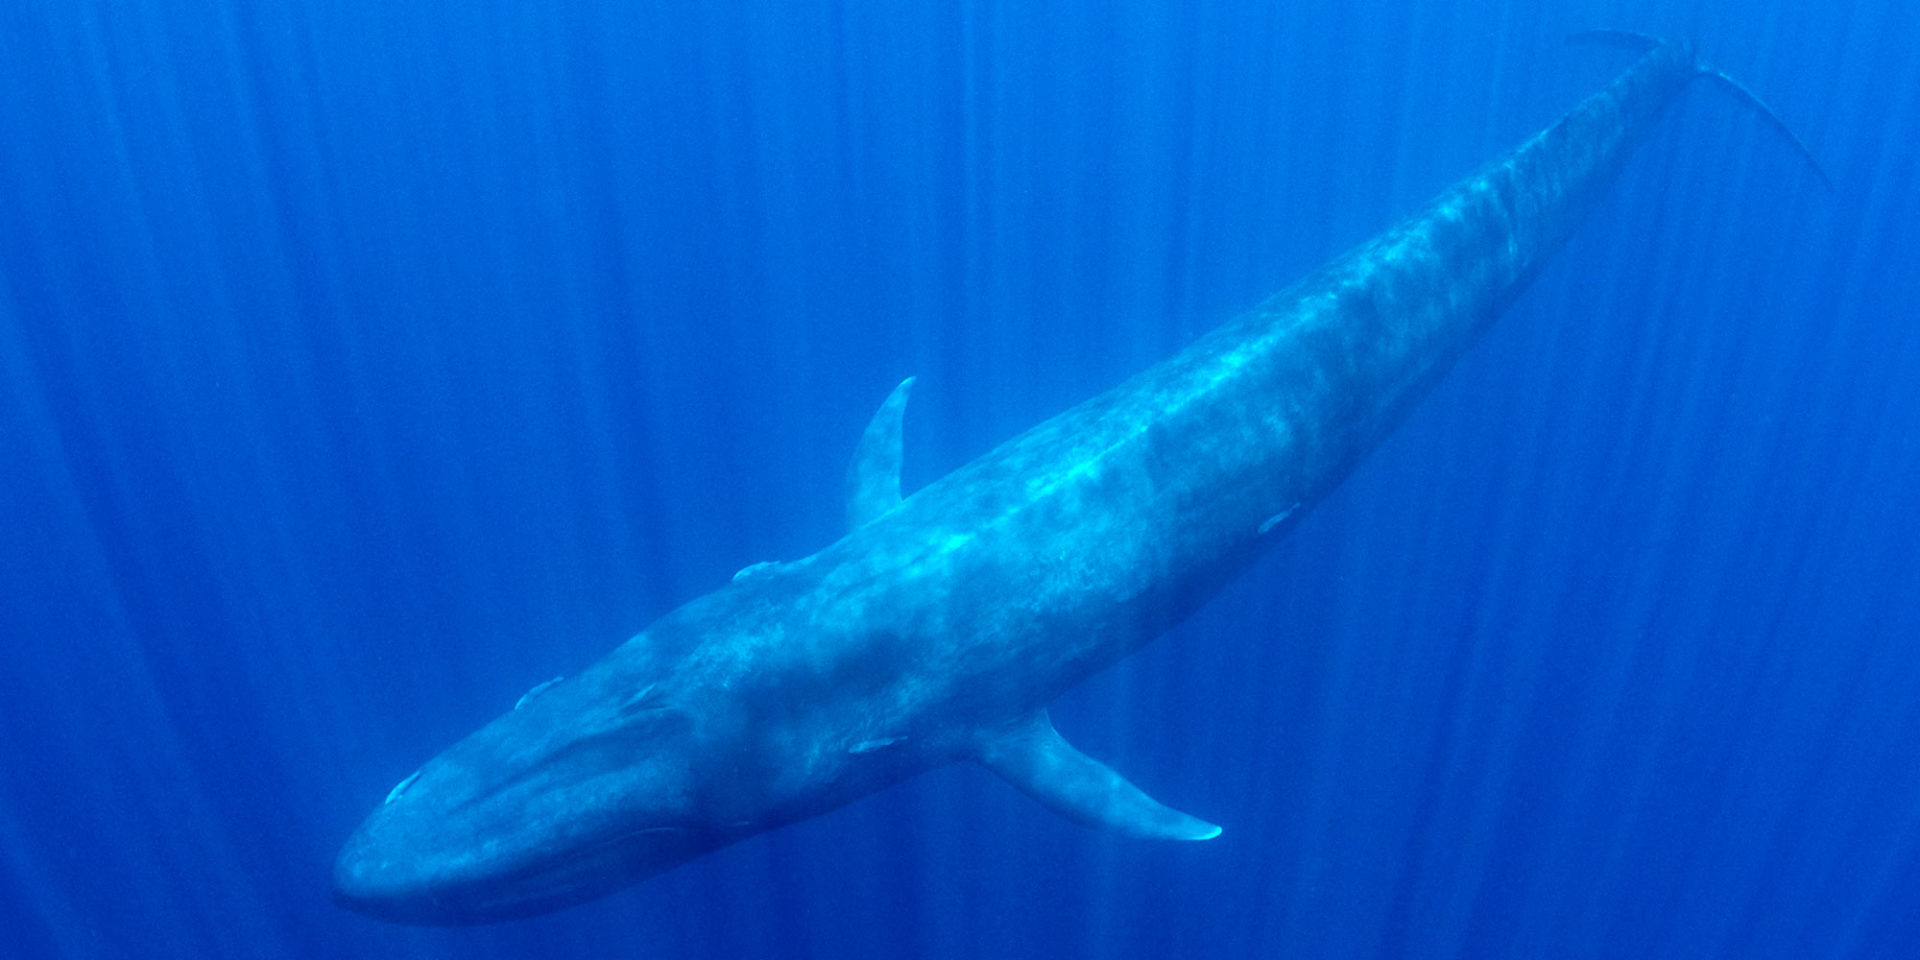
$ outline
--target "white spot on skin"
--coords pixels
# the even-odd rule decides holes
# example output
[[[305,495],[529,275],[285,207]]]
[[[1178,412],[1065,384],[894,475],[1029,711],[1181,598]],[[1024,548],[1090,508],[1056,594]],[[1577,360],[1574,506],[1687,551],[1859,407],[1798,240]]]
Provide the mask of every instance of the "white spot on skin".
[[[854,754],[860,754],[874,751],[896,743],[905,741],[907,737],[889,737],[863,741],[852,746],[848,752]]]
[[[1300,504],[1296,502],[1283,511],[1268,518],[1261,523],[1257,531],[1259,535],[1265,535],[1276,526],[1283,522],[1299,508]]]

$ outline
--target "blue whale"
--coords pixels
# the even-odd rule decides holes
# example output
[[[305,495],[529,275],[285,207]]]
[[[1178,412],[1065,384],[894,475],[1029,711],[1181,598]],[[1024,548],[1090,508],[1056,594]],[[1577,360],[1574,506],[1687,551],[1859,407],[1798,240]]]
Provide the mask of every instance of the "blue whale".
[[[1067,819],[1137,837],[1204,841],[1222,828],[1162,805],[1055,733],[1046,706],[1062,692],[1142,646],[1199,606],[1339,483],[1522,290],[1575,229],[1673,99],[1697,77],[1714,77],[1684,45],[1613,36],[1645,50],[1634,66],[1545,130],[1437,197],[1426,208],[1128,381],[1036,426],[903,500],[900,489],[901,421],[912,379],[898,385],[865,430],[848,476],[847,534],[812,557],[745,568],[726,585],[671,612],[576,676],[547,683],[400,782],[343,846],[332,874],[336,901],[356,911],[403,923],[473,923],[537,914],[601,896],[749,836],[822,813],[943,763],[975,760]]]

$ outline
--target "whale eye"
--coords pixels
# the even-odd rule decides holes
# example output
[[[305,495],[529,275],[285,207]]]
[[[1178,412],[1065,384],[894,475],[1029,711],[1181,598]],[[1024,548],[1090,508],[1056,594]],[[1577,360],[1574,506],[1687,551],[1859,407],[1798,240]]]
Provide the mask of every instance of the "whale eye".
[[[393,787],[383,801],[383,805],[390,804],[401,797],[406,791],[420,776],[420,771],[416,770]]]

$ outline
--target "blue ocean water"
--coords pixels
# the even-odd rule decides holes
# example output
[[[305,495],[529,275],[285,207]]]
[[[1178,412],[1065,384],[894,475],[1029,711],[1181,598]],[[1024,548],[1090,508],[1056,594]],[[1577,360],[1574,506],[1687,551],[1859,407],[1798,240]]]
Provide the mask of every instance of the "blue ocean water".
[[[245,957],[1907,957],[1920,955],[1920,445],[1920,12],[1905,2],[1246,3],[420,3],[22,0],[0,12],[0,712],[0,923],[10,957]],[[956,766],[707,858],[605,900],[531,921],[451,931],[390,926],[336,909],[326,887],[333,852],[397,779],[552,675],[574,673],[657,616],[756,561],[805,556],[839,535],[844,464],[871,409],[902,376],[920,377],[906,427],[909,490],[1139,370],[1393,221],[1607,82],[1631,57],[1560,40],[1593,25],[1683,35],[1769,100],[1833,174],[1829,194],[1762,123],[1706,87],[1689,93],[1554,265],[1397,433],[1289,539],[1184,626],[1056,705],[1060,730],[1170,804],[1227,827],[1205,845],[1132,842],[1066,824],[979,769]]]

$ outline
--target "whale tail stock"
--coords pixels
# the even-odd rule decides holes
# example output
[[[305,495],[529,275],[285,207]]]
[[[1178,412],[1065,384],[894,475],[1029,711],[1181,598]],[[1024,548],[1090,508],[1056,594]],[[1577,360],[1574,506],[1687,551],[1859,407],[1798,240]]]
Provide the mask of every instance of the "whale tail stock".
[[[1829,192],[1835,192],[1834,183],[1811,151],[1775,111],[1748,87],[1728,74],[1695,59],[1694,66],[1697,75],[1713,81],[1746,105],[1786,141],[1807,165]],[[1566,39],[1569,44],[1594,44],[1611,46],[1642,52],[1675,42],[1658,37],[1633,31],[1613,29],[1596,29],[1572,33]]]

